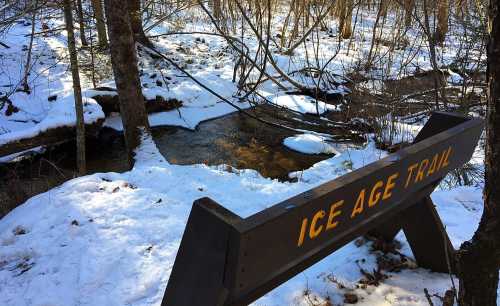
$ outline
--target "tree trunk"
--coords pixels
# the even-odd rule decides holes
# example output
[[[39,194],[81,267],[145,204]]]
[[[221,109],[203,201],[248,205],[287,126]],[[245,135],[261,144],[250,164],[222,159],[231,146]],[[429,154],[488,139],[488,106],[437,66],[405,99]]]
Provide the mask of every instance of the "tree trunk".
[[[100,48],[105,49],[108,47],[108,41],[106,33],[105,21],[101,0],[91,0],[95,21],[96,19],[96,27],[98,35],[98,44]]]
[[[444,103],[445,108],[447,108],[447,104],[446,93],[440,79],[441,73],[437,61],[435,36],[431,28],[430,17],[430,4],[427,0],[423,0],[422,2],[424,17],[424,31],[428,39],[429,51],[430,55],[429,57],[431,65],[433,69],[434,75],[434,83],[436,95],[436,99],[435,101],[436,105],[436,109],[440,109],[439,98],[440,95]]]
[[[73,81],[74,96],[76,113],[76,133],[77,155],[77,171],[79,176],[86,175],[85,142],[85,131],[82,96],[80,83],[78,63],[73,23],[71,4],[71,0],[63,0],[63,7],[67,33],[69,56],[70,54],[70,63]]]
[[[342,31],[341,35],[343,39],[348,39],[351,37],[352,33],[352,12],[354,8],[354,1],[352,0],[345,0],[343,22],[341,31]]]
[[[210,2],[212,5],[213,13],[216,20],[220,21],[221,17],[222,17],[221,0],[214,0]]]
[[[31,68],[31,61],[34,38],[35,30],[36,15],[38,7],[38,0],[36,0],[35,3],[32,14],[31,23],[31,32],[30,39],[27,56],[25,68],[22,83],[24,93],[25,92],[30,95],[30,89],[28,79],[30,74]]]
[[[384,9],[384,2],[388,0],[380,0],[379,7],[378,9],[376,18],[373,26],[371,44],[368,56],[366,61],[365,68],[367,70],[372,67],[373,56],[374,58],[373,50],[376,44],[378,44],[377,39],[376,41],[377,31],[378,25],[381,17],[382,17]]]
[[[142,16],[141,9],[140,0],[127,0],[128,7],[131,27],[134,35],[135,41],[147,46],[152,46],[151,42],[146,36],[143,28],[142,21]]]
[[[109,33],[111,58],[120,104],[120,111],[124,128],[125,138],[130,168],[134,163],[134,151],[140,145],[141,139],[141,135],[145,132],[149,132],[149,125],[142,94],[139,76],[136,51],[134,39],[129,17],[127,3],[120,0],[105,0],[105,9],[107,17],[107,24]]]
[[[85,34],[85,26],[84,17],[83,13],[82,0],[78,0],[76,1],[77,7],[78,19],[80,30],[79,28],[80,36],[81,45],[86,46],[88,45]]]
[[[414,9],[415,5],[415,0],[404,0],[405,19],[405,27],[407,28],[411,27],[412,22],[413,18],[412,14],[413,14]]]
[[[438,0],[437,3],[437,27],[435,35],[435,39],[438,44],[442,45],[444,42],[446,35],[448,31],[449,9],[449,0]]]
[[[489,87],[488,96],[488,110],[486,132],[487,137],[485,167],[484,210],[479,226],[471,241],[464,242],[457,253],[460,280],[459,301],[460,306],[496,306],[500,260],[500,185],[498,181],[500,174],[500,17],[499,4],[497,0],[490,0],[489,11],[489,24],[488,65],[487,70]]]

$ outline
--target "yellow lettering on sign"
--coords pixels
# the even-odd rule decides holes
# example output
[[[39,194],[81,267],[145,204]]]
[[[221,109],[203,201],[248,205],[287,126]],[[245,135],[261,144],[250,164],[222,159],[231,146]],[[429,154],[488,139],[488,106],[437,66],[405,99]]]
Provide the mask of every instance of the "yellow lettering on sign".
[[[438,162],[439,154],[435,154],[433,158],[430,166],[428,170],[427,176],[434,174],[434,172],[438,170],[437,168],[438,164]]]
[[[329,216],[326,228],[326,230],[329,230],[334,228],[338,225],[338,221],[334,221],[335,217],[336,217],[341,214],[342,211],[341,210],[337,210],[339,207],[343,205],[344,201],[345,200],[341,200],[331,205],[330,210]]]
[[[394,174],[390,176],[387,180],[386,186],[383,194],[382,199],[385,200],[389,199],[392,195],[392,189],[394,189],[395,185],[394,179],[395,180],[399,175],[399,173],[394,173]]]
[[[311,222],[311,224],[309,232],[309,237],[312,239],[316,238],[321,232],[323,229],[323,225],[320,225],[318,228],[317,225],[318,220],[324,218],[326,214],[325,211],[321,210],[317,212],[316,213]]]
[[[419,168],[417,172],[417,174],[415,178],[415,183],[422,181],[424,177],[424,173],[427,168],[429,165],[429,160],[427,159],[425,159],[421,161]]]
[[[382,181],[378,181],[373,187],[371,191],[370,196],[368,202],[368,206],[371,207],[372,207],[377,204],[380,199],[382,192],[378,191],[378,192],[376,191],[382,188],[384,184]]]
[[[358,213],[359,214],[363,212],[364,201],[365,197],[365,189],[362,189],[357,198],[355,206],[351,214],[351,218],[355,217]]]
[[[407,188],[410,182],[412,177],[413,177],[413,170],[417,168],[419,164],[420,163],[416,163],[414,164],[409,167],[408,168],[408,174],[405,186],[405,188]]]
[[[298,246],[300,247],[303,244],[308,223],[308,219],[306,218],[304,218],[302,222],[301,230],[300,232],[299,239],[297,245]]]
[[[311,217],[302,219],[297,245],[299,248],[303,245],[306,239],[313,240],[320,236],[321,234],[338,227],[341,220],[339,217],[342,213],[341,207],[345,204],[343,199],[332,203],[329,208],[320,209],[311,213]],[[367,209],[369,210],[380,202],[391,198],[396,187],[398,178],[400,177],[400,173],[396,172],[386,178],[376,181],[371,187],[367,187],[360,190],[350,216],[351,219],[365,212],[365,198],[367,198]],[[450,165],[450,156],[452,153],[452,147],[448,147],[447,149],[435,154],[428,158],[423,159],[411,165],[407,168],[407,176],[404,188],[408,188],[412,184],[417,183],[434,174],[441,169]],[[368,189],[369,195],[366,194]]]
[[[442,156],[440,162],[439,169],[441,169],[448,166],[449,164],[449,157],[452,149],[451,146],[445,151],[443,151]]]

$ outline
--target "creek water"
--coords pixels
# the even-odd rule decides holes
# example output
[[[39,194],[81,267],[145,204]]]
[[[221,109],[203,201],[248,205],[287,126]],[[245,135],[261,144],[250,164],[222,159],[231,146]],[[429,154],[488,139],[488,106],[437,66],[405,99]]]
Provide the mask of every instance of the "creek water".
[[[290,172],[307,169],[317,162],[328,158],[333,155],[313,155],[303,154],[286,148],[282,143],[284,138],[294,135],[293,131],[272,127],[242,114],[234,113],[229,115],[203,122],[194,131],[176,127],[157,127],[152,130],[153,137],[160,151],[170,163],[183,165],[203,163],[210,165],[227,164],[239,169],[254,169],[266,177],[287,180]],[[49,150],[44,153],[16,163],[0,164],[0,217],[30,197],[54,187],[74,177],[75,161],[75,144],[70,142]],[[127,163],[123,138],[120,134],[104,128],[99,139],[87,139],[87,166],[89,174],[100,172],[122,172],[127,170]]]

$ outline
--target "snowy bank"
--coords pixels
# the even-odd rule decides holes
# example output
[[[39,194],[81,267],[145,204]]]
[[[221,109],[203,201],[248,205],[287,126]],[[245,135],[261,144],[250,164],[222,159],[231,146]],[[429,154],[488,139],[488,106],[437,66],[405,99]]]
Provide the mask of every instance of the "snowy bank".
[[[322,114],[328,111],[332,111],[337,110],[337,107],[333,105],[327,104],[324,102],[315,100],[315,99],[308,96],[300,95],[279,95],[271,99],[271,102],[279,106],[287,108],[291,110],[305,114]]]
[[[62,127],[74,127],[76,124],[76,114],[73,94],[69,95],[52,104],[53,105],[44,118],[38,123],[30,127],[8,133],[0,134],[0,146],[11,142],[34,137],[51,129]],[[94,99],[87,98],[83,98],[84,120],[85,124],[89,125],[104,119],[104,114],[101,108]],[[11,116],[10,120],[21,120],[20,117],[24,115],[15,113]]]
[[[167,164],[148,142],[138,153],[138,158],[143,160],[132,171],[124,173],[100,173],[72,180],[43,194],[34,197],[0,220],[0,305],[95,305],[160,305],[192,203],[196,199],[208,196],[244,218],[281,201],[385,156],[370,143],[363,149],[345,151],[302,172],[298,183],[284,183],[264,178],[252,170],[226,172],[220,167],[208,167],[204,165],[182,166]],[[378,287],[370,286],[365,290],[355,288],[357,282],[362,276],[359,266],[369,272],[376,266],[376,257],[370,253],[370,244],[357,245],[350,243],[337,252],[326,258],[252,304],[257,305],[309,305],[304,292],[340,304],[344,292],[332,280],[344,284],[360,297],[359,305],[408,305],[428,305],[422,289],[426,287],[433,293],[442,293],[450,287],[449,275],[432,273],[422,269],[404,270],[399,273],[389,273],[390,278]],[[472,187],[462,187],[447,191],[436,191],[433,196],[455,247],[471,236],[477,225],[482,211],[481,191]],[[411,252],[401,232],[397,238],[404,242],[402,252],[411,257]]]
[[[287,147],[291,149],[302,153],[309,154],[338,154],[338,152],[333,144],[329,142],[327,142],[329,139],[325,137],[312,134],[302,134],[294,136],[288,137],[283,140],[283,144]]]

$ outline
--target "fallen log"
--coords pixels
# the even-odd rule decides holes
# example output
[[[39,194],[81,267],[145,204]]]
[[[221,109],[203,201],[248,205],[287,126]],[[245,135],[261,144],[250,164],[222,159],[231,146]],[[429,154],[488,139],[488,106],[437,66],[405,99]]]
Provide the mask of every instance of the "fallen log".
[[[0,146],[0,157],[4,157],[10,155],[21,152],[41,146],[49,147],[50,146],[54,146],[75,139],[76,131],[74,126],[64,126],[47,130],[33,137],[21,139],[6,143]],[[86,136],[91,137],[97,137],[104,121],[102,118],[92,124],[86,125],[85,128]]]
[[[115,89],[104,87],[99,87],[91,91],[92,94],[88,96],[92,98],[101,106],[104,113],[108,115],[113,112],[120,112],[119,105],[119,99]],[[144,96],[144,100],[146,105],[146,111],[149,113],[153,113],[173,110],[178,108],[182,106],[182,102],[176,99],[166,99],[159,95],[158,95],[153,99],[147,99]]]

